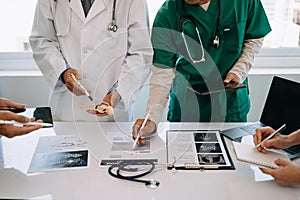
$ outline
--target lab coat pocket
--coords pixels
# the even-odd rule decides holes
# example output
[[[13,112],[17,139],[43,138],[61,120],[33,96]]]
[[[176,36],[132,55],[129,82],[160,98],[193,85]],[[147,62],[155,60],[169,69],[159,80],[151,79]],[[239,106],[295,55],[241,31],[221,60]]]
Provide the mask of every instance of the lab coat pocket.
[[[246,21],[242,21],[237,23],[225,25],[224,26],[222,31],[220,37],[225,49],[226,49],[231,52],[241,52],[243,46],[244,36],[245,31]]]
[[[70,32],[71,22],[72,18],[72,14],[71,9],[67,3],[63,1],[57,1],[56,7],[54,15],[54,21],[56,32],[58,37],[65,37],[69,36]]]
[[[106,51],[106,53],[108,56],[108,60],[114,60],[121,57],[124,58],[126,55],[127,50],[128,46],[128,31],[120,25],[117,30],[116,32],[110,31],[108,29],[104,29],[102,33],[103,37],[100,43],[98,44],[101,44],[96,47]]]

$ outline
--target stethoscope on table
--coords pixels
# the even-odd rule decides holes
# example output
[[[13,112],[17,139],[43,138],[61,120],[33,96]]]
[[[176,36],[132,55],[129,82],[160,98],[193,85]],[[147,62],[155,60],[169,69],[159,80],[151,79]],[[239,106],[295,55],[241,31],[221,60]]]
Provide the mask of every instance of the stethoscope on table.
[[[157,188],[160,184],[160,182],[156,180],[152,179],[148,180],[140,179],[139,178],[143,177],[151,173],[155,168],[155,163],[152,161],[142,160],[144,161],[138,160],[125,160],[115,164],[111,165],[108,170],[108,173],[112,176],[116,178],[135,182],[144,183],[147,188],[153,189]],[[124,172],[135,173],[139,171],[139,168],[132,166],[142,166],[140,165],[147,166],[149,167],[142,172],[134,175],[123,175],[122,172]]]
[[[182,0],[183,4],[182,16],[181,16],[179,21],[180,25],[180,30],[188,55],[191,61],[194,63],[204,62],[205,60],[205,56],[204,49],[200,34],[195,22],[192,17],[193,16],[187,15],[185,14],[184,7],[184,1]],[[201,47],[201,51],[202,53],[201,58],[197,60],[193,59],[190,53],[189,47],[188,47],[185,36],[184,30],[183,26],[187,23],[191,23],[195,29]],[[221,0],[218,0],[218,9],[219,7],[218,13],[218,17],[216,33],[212,43],[217,49],[219,46],[220,41],[219,40],[219,36],[221,20],[221,10],[222,12],[221,5]]]
[[[118,27],[116,23],[115,15],[116,1],[117,0],[113,0],[113,4],[112,15],[112,20],[109,24],[108,27],[108,31],[115,32],[117,31]]]

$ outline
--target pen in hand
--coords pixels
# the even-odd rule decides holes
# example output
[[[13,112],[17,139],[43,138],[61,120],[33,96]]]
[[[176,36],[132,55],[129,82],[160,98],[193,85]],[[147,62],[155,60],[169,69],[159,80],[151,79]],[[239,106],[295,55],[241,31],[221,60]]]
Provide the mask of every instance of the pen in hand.
[[[80,82],[80,81],[76,79],[75,75],[72,73],[71,72],[71,76],[74,81],[83,89],[86,96],[88,96],[88,97],[92,102],[93,100],[93,99],[89,93],[85,88]]]
[[[278,133],[282,131],[286,128],[286,124],[283,124],[281,127],[276,130],[271,134],[263,140],[258,144],[254,147],[256,148],[260,147],[262,143],[270,139]]]
[[[23,126],[31,126],[40,125],[44,127],[53,127],[53,124],[49,123],[37,122],[31,122],[23,123],[17,122],[13,120],[9,121],[10,120],[0,120],[0,125],[8,125]]]
[[[136,139],[135,139],[133,144],[132,149],[134,149],[137,143],[140,138],[140,134],[139,133],[145,126],[150,114],[148,113],[145,118],[140,129],[139,129]]]

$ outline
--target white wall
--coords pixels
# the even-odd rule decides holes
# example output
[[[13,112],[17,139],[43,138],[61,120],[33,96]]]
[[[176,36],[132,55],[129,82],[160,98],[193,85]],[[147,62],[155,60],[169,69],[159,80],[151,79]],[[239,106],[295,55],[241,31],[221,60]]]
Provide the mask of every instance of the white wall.
[[[50,89],[42,76],[1,76],[0,79],[0,96],[6,98],[8,98],[17,102],[26,104],[28,108],[29,107],[43,106],[48,105],[48,98]]]

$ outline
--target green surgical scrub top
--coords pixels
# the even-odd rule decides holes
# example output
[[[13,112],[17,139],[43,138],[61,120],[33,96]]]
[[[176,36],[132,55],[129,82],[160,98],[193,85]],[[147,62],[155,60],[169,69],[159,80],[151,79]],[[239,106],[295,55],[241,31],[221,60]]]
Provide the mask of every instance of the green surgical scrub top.
[[[152,42],[154,50],[154,66],[162,68],[176,68],[176,76],[173,82],[170,94],[170,101],[168,117],[168,121],[225,121],[232,122],[247,121],[247,114],[250,108],[250,104],[248,88],[240,89],[235,92],[223,92],[204,96],[196,94],[203,89],[206,90],[216,87],[216,85],[223,86],[223,80],[228,72],[241,55],[244,39],[252,39],[261,38],[271,31],[269,23],[261,2],[257,0],[211,0],[207,12],[199,5],[190,5],[181,0],[168,0],[162,5],[155,18],[152,31]],[[193,60],[199,60],[204,52],[205,62],[193,63],[189,56],[187,48]],[[212,44],[216,35],[219,35],[219,44],[218,48]],[[182,38],[181,28],[182,28],[186,41]],[[198,27],[200,39],[197,34],[195,27]],[[201,42],[205,51],[201,52]],[[243,83],[248,85],[247,78]]]

